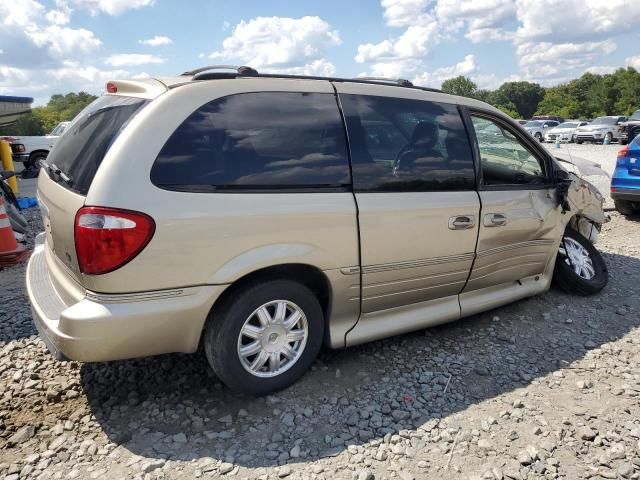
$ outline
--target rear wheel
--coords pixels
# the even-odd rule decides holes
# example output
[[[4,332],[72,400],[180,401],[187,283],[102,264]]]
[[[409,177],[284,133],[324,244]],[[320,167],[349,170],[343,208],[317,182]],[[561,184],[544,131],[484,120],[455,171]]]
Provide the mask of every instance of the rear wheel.
[[[604,260],[599,251],[593,246],[589,240],[573,229],[567,228],[560,244],[553,278],[554,284],[567,293],[584,296],[595,294],[604,288],[608,281],[608,271]]]
[[[543,138],[541,133],[538,132],[534,134],[535,139],[542,143],[543,142]]]
[[[217,308],[209,318],[204,335],[204,348],[209,363],[220,379],[234,391],[255,395],[262,395],[285,388],[300,378],[312,364],[320,349],[324,332],[324,321],[322,309],[315,295],[303,285],[289,280],[273,280],[249,285]]]
[[[24,165],[25,169],[28,170],[39,171],[45,161],[47,157],[47,153],[35,153],[30,156],[28,161]]]
[[[631,201],[616,199],[618,200],[614,200],[614,204],[617,211],[623,215],[632,215],[636,213],[640,212],[640,202],[631,202]]]

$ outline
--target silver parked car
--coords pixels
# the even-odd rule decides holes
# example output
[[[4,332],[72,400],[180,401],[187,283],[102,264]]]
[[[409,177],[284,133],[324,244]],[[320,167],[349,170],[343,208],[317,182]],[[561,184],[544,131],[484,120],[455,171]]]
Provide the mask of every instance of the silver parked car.
[[[549,129],[545,134],[545,141],[548,142],[557,142],[555,141],[574,143],[578,127],[588,125],[589,122],[576,120],[566,120],[566,121],[553,128]]]
[[[548,130],[558,126],[560,122],[553,120],[529,120],[524,126],[525,130],[532,136],[540,142],[544,142],[545,138],[545,135]]]
[[[575,138],[576,143],[580,144],[586,141],[589,142],[599,142],[604,143],[605,139],[609,142],[620,139],[622,132],[621,124],[627,119],[623,116],[602,116],[595,119],[587,125],[579,127],[577,130]]]
[[[56,357],[97,362],[176,352],[195,352],[201,343],[212,369],[231,389],[261,395],[291,385],[309,368],[322,346],[341,348],[454,320],[546,291],[554,278],[560,287],[579,296],[595,293],[607,284],[607,267],[594,245],[603,222],[602,197],[593,186],[565,168],[512,120],[486,103],[401,83],[295,76],[262,75],[246,66],[227,74],[210,67],[176,77],[108,82],[106,92],[77,116],[54,147],[38,180],[38,195],[45,226],[27,268],[27,288],[39,334]]]

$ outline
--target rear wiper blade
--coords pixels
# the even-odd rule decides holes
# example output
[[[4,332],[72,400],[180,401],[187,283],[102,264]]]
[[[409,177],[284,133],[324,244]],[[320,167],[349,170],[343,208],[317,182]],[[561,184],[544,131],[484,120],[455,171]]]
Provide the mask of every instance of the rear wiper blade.
[[[73,180],[69,175],[64,172],[58,167],[53,163],[52,163],[48,165],[49,170],[59,177],[66,183],[70,186],[73,186]]]

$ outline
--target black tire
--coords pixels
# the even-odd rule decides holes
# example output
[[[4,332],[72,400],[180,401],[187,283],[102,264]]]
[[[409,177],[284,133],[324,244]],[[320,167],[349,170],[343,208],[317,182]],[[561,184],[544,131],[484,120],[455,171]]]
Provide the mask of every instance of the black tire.
[[[603,140],[603,145],[606,141],[607,142],[610,144],[611,144],[613,140],[613,136],[611,132],[608,132]]]
[[[561,244],[561,249],[563,249],[563,242],[567,239],[575,241],[587,251],[592,263],[595,273],[594,277],[590,279],[584,278],[575,272],[566,256],[559,252],[556,260],[553,281],[556,286],[567,293],[576,295],[585,296],[594,294],[602,290],[608,282],[608,272],[606,264],[599,251],[593,246],[589,240],[573,229],[567,227]]]
[[[626,200],[616,199],[614,201],[615,209],[623,215],[632,215],[638,213],[640,210],[637,206],[639,204],[633,204],[635,203]]]
[[[324,334],[324,315],[318,299],[309,289],[299,283],[288,280],[271,280],[247,285],[224,302],[210,314],[204,333],[204,345],[205,353],[210,365],[218,377],[231,389],[237,392],[253,395],[263,395],[286,388],[296,382],[307,371],[314,361],[321,347]],[[248,318],[261,306],[275,300],[285,300],[293,303],[301,309],[307,321],[308,336],[300,357],[290,368],[273,377],[260,377],[249,372],[241,363],[238,352],[238,342],[241,330]]]
[[[31,155],[28,161],[24,163],[25,169],[30,170],[35,169],[33,170],[39,171],[41,162],[47,159],[47,153],[38,152]]]
[[[583,140],[576,139],[575,142],[577,144],[583,144]]]
[[[538,132],[534,134],[535,139],[542,143],[544,142],[544,140],[541,133]]]

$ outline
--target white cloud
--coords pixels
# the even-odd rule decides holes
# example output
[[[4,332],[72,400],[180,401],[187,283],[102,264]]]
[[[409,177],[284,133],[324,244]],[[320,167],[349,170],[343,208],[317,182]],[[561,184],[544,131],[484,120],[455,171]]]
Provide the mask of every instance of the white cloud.
[[[625,59],[625,66],[628,67],[632,67],[636,69],[636,70],[640,70],[640,54],[639,56],[635,56],[629,57]]]
[[[520,66],[525,77],[543,80],[561,80],[568,77],[577,69],[584,70],[593,64],[595,60],[601,56],[612,53],[616,49],[616,45],[611,39],[599,42],[569,43],[533,42],[518,44],[517,51]]]
[[[172,39],[166,36],[155,36],[153,37],[148,39],[140,40],[139,43],[144,45],[153,46],[157,46],[168,45],[173,43]]]
[[[334,76],[336,72],[335,65],[326,59],[319,59],[304,65],[295,67],[283,68],[272,68],[268,67],[261,69],[261,71],[273,73],[299,75],[322,76]]]
[[[640,19],[640,9],[631,7],[630,0],[564,0],[561,4],[556,0],[516,0],[518,20],[523,24],[517,29],[517,38],[522,42],[526,41],[577,42],[596,41],[607,35],[620,34],[637,30],[637,26]]]
[[[445,25],[444,29],[455,31],[466,24],[467,28],[466,38],[475,43],[486,41],[510,40],[514,34],[504,29],[503,24],[515,20],[516,8],[514,0],[438,0],[435,11],[440,22]]]
[[[265,66],[276,68],[291,68],[303,66],[323,58],[328,48],[340,45],[341,41],[337,30],[333,30],[327,22],[316,16],[308,16],[300,18],[272,17],[259,17],[246,21],[242,21],[235,26],[230,36],[224,40],[221,49],[212,53],[209,58],[230,61],[236,61],[258,68]]]
[[[69,3],[75,7],[87,10],[93,15],[97,15],[103,13],[113,16],[119,15],[128,10],[141,8],[153,5],[156,0],[69,0]]]
[[[381,0],[381,4],[384,10],[384,15],[387,25],[397,27],[402,27],[412,25],[420,15],[422,15],[425,8],[430,2],[430,0]]]
[[[49,23],[59,25],[65,25],[69,23],[72,12],[72,9],[68,5],[65,0],[56,0],[57,9],[51,10],[46,13],[46,18]]]
[[[54,58],[64,59],[70,56],[79,56],[87,54],[99,47],[102,43],[93,32],[82,28],[76,29],[54,25],[50,25],[43,28],[33,25],[25,28],[25,33],[30,40],[38,47],[45,47]]]
[[[478,65],[475,56],[471,54],[466,56],[462,61],[454,65],[439,68],[431,72],[425,72],[418,75],[414,78],[413,83],[417,85],[421,85],[433,87],[440,87],[443,81],[452,78],[462,75],[464,76],[468,76],[478,70]]]
[[[156,55],[144,54],[126,53],[128,54],[114,54],[107,57],[104,63],[107,65],[116,67],[129,66],[133,66],[149,64],[159,64],[163,63],[167,60]]]
[[[25,27],[34,23],[45,11],[45,6],[34,0],[2,0],[0,3],[0,20],[3,25],[9,27]]]
[[[61,67],[50,69],[39,69],[29,70],[0,66],[0,94],[6,94],[32,96],[38,99],[37,103],[46,103],[47,97],[54,93],[62,93],[84,91],[94,94],[100,94],[103,90],[106,82],[115,78],[131,78],[131,73],[125,70],[110,70],[104,71],[92,66],[87,66],[74,62],[65,62]]]
[[[406,75],[420,68],[422,62],[427,55],[440,42],[440,35],[437,20],[429,15],[423,15],[415,24],[410,26],[397,38],[385,40],[376,44],[371,43],[359,45],[355,60],[359,63],[373,63],[372,67],[373,75],[390,76],[394,77]]]

